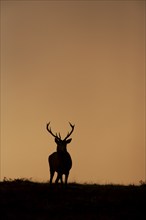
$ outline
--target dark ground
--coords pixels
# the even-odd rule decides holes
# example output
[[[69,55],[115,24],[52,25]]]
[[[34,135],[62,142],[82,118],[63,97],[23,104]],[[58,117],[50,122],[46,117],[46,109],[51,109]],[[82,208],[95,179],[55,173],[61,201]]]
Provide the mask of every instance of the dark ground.
[[[67,188],[62,188],[61,185],[55,186],[54,184],[51,189],[48,183],[35,183],[28,180],[21,180],[17,180],[0,182],[0,219],[3,220],[60,220],[68,220],[118,220],[141,220],[146,219],[146,187],[145,183],[140,186],[128,185],[130,186],[114,185],[95,185],[77,184],[75,183],[69,184]]]

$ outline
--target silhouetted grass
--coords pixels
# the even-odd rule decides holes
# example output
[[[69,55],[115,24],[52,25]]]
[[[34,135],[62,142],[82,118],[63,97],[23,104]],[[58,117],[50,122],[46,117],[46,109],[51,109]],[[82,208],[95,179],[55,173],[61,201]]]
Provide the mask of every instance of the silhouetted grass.
[[[70,183],[67,188],[60,186],[62,185],[54,186],[50,187],[48,183],[38,183],[23,179],[17,179],[15,180],[6,180],[0,183],[0,215],[2,220],[6,220],[8,219],[15,220],[19,219],[32,220],[54,220],[58,219],[71,220],[87,220],[85,219],[94,220],[116,220],[134,220],[132,219],[140,220],[145,219],[146,215],[145,211],[146,207],[145,203],[146,201],[146,185],[141,183],[141,186],[137,186],[131,185],[127,186],[119,185],[106,185],[88,184],[84,184]]]

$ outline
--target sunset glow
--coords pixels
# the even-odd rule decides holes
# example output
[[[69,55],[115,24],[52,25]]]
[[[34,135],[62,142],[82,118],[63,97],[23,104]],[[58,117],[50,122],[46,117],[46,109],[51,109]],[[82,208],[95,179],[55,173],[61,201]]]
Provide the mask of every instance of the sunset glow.
[[[146,155],[145,146],[145,1],[134,1],[129,1],[1,1],[1,130],[1,181],[4,177],[11,178],[31,178],[38,181],[49,181],[48,155],[56,150],[54,139],[46,130],[46,123],[51,122],[51,127],[54,132],[59,132],[65,137],[70,128],[68,122],[75,124],[75,129],[72,135],[72,141],[68,146],[68,151],[72,158],[73,164],[68,181],[96,183],[104,183],[137,184],[141,180],[145,181],[145,159]]]

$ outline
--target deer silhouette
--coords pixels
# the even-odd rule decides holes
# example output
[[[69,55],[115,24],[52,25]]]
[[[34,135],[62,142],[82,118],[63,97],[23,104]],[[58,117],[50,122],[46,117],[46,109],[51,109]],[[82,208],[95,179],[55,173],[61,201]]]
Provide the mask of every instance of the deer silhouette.
[[[72,166],[72,160],[70,155],[67,151],[67,144],[69,144],[70,143],[72,139],[70,138],[69,138],[73,131],[74,131],[74,126],[76,125],[72,125],[69,121],[69,123],[71,127],[71,131],[69,132],[68,133],[66,137],[62,140],[61,137],[60,133],[58,134],[56,133],[55,135],[52,131],[50,126],[49,128],[50,123],[49,121],[46,126],[47,131],[55,138],[55,141],[57,145],[57,151],[51,154],[48,158],[49,165],[50,169],[50,184],[52,184],[54,173],[57,172],[57,177],[55,181],[55,183],[58,183],[59,181],[60,180],[63,185],[63,177],[61,176],[65,175],[65,184],[67,185],[68,178],[70,170]]]

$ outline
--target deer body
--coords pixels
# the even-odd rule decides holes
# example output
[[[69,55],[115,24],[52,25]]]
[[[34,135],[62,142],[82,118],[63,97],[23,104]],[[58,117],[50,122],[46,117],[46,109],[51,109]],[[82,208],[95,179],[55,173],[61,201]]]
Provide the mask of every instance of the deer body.
[[[72,139],[68,139],[69,135],[70,136],[74,129],[74,124],[73,126],[70,122],[70,125],[72,129],[70,133],[68,133],[66,137],[62,140],[61,137],[60,132],[59,135],[54,135],[49,127],[49,125],[50,123],[47,124],[47,129],[50,134],[55,137],[55,141],[57,145],[57,151],[51,154],[48,158],[49,165],[50,169],[50,184],[52,184],[53,177],[55,172],[57,172],[57,177],[55,183],[58,183],[59,179],[63,184],[63,180],[62,176],[65,175],[65,184],[67,184],[67,182],[70,170],[72,166],[72,160],[70,155],[67,151],[67,144],[71,142]]]
[[[51,154],[48,159],[49,164],[50,168],[50,185],[52,182],[55,171],[56,172],[58,173],[56,180],[56,182],[57,184],[60,178],[61,182],[62,184],[63,182],[62,176],[65,175],[65,184],[67,184],[68,176],[69,176],[69,172],[72,166],[72,160],[70,154],[67,152],[55,152]]]

